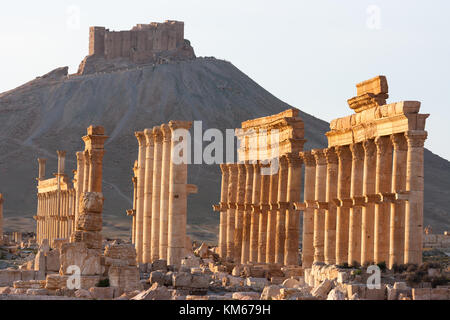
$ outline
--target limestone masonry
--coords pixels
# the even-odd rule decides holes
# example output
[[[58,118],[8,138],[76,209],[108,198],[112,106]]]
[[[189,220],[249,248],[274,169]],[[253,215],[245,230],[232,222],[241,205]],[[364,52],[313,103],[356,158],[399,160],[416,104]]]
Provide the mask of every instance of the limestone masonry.
[[[188,40],[184,40],[184,22],[174,21],[166,21],[162,23],[139,24],[127,31],[111,31],[103,27],[91,27],[89,33],[89,54],[80,65],[78,74],[85,74],[127,67],[140,64],[159,63],[166,60],[182,60],[195,58],[195,53]]]

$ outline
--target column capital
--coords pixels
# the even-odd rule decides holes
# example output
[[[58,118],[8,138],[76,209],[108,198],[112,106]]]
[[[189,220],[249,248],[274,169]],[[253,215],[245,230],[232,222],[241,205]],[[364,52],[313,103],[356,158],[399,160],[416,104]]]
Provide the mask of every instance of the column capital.
[[[326,155],[324,149],[312,149],[311,152],[312,155],[314,156],[316,164],[319,165],[325,165],[327,164],[327,160]]]
[[[65,157],[66,155],[66,151],[60,150],[55,151],[57,152],[58,157]]]
[[[364,160],[364,149],[362,145],[362,143],[355,143],[350,145],[350,149],[352,153],[352,159],[355,160]]]
[[[302,165],[303,161],[301,157],[297,154],[292,153],[288,153],[287,155],[286,153],[286,157],[288,164],[289,167],[297,167]]]
[[[424,147],[424,143],[427,138],[428,133],[426,132],[428,131],[416,130],[413,130],[405,132],[405,136],[407,141],[408,147]]]
[[[325,154],[327,161],[328,164],[336,164],[338,163],[338,159],[336,151],[334,147],[332,147],[324,149]]]
[[[47,160],[46,158],[38,158],[37,160],[39,164],[45,164]]]
[[[404,133],[396,133],[398,134],[393,134],[390,136],[392,145],[393,145],[394,150],[399,150],[406,151],[407,149],[407,141]]]
[[[336,146],[336,152],[338,156],[339,160],[351,160],[352,156],[349,145],[346,145],[342,146]]]
[[[154,143],[156,144],[158,143],[162,143],[163,139],[163,134],[160,126],[154,126],[152,130]]]
[[[375,142],[373,139],[371,139],[363,141],[362,145],[364,149],[365,155],[367,157],[371,157],[375,156],[376,151],[376,147]]]
[[[191,128],[192,124],[192,122],[190,121],[175,121],[173,120],[169,122],[169,126],[172,132],[175,130],[179,129],[183,129],[188,130]]]
[[[376,145],[378,154],[384,154],[391,145],[391,143],[390,136],[377,136],[374,141]]]
[[[313,155],[311,151],[303,151],[305,152],[300,152],[299,154],[305,164],[306,167],[312,167],[316,165],[316,161],[314,156]]]
[[[170,128],[168,124],[162,124],[160,127],[162,132],[163,138],[163,142],[171,142],[171,132]]]
[[[145,135],[144,136],[144,131],[139,131],[135,132],[135,135],[138,141],[139,146],[144,146],[146,142]]]
[[[148,129],[148,128],[143,131],[145,142],[145,146],[153,146],[154,144],[154,142],[153,129]]]

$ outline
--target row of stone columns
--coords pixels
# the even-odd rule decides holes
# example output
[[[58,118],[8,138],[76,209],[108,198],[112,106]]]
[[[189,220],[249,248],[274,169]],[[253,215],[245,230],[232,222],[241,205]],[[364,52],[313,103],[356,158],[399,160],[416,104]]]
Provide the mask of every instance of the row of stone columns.
[[[296,205],[303,213],[303,267],[310,267],[313,262],[324,262],[329,264],[385,262],[389,265],[407,263],[421,263],[423,211],[423,146],[427,135],[425,131],[410,131],[387,136],[382,136],[349,145],[338,146],[325,149],[316,149],[301,153],[305,166],[304,202]]]
[[[152,129],[146,129],[135,134],[139,145],[138,160],[134,169],[135,199],[135,209],[128,211],[128,215],[133,215],[133,223],[132,238],[136,248],[138,262],[149,263],[158,259],[165,259],[170,264],[179,265],[183,256],[186,245],[186,230],[187,194],[196,192],[196,188],[187,184],[187,159],[181,163],[173,161],[174,153],[178,152],[180,144],[186,144],[192,122],[178,121],[172,121],[168,124],[163,124]],[[181,148],[185,153],[186,148]],[[176,156],[180,156],[179,152]]]
[[[53,182],[52,179],[45,181],[45,173],[46,159],[38,159],[39,168],[38,185],[38,190],[37,199],[38,197],[37,213],[34,217],[37,223],[36,236],[38,243],[42,243],[43,239],[48,239],[51,245],[54,239],[65,238],[69,238],[71,233],[74,229],[75,221],[76,194],[74,189],[69,187],[67,181],[67,177],[64,173],[66,151],[57,151],[58,157],[58,169]]]
[[[299,227],[299,213],[293,209],[293,203],[300,200],[301,161],[298,156],[289,155],[277,158],[278,166],[263,163],[259,161],[248,161],[244,163],[223,164],[220,166],[222,174],[221,197],[220,204],[213,207],[220,212],[219,245],[219,255],[242,264],[250,262],[257,263],[276,263],[288,265],[298,265]]]

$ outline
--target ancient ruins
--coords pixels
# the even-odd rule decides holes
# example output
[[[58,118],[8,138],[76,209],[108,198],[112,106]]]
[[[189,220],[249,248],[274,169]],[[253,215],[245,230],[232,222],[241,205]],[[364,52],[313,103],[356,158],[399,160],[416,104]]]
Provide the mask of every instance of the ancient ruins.
[[[55,239],[68,239],[73,231],[75,226],[76,198],[76,192],[72,184],[69,180],[67,175],[64,173],[66,152],[64,151],[57,151],[58,159],[58,164],[57,173],[54,174],[56,178],[45,179],[46,171],[46,159],[42,158],[38,159],[39,166],[38,187],[37,199],[38,201],[36,214],[34,217],[37,226],[36,233],[36,239],[37,243],[42,244],[43,239],[47,239],[52,246]]]
[[[298,110],[291,109],[276,115],[247,121],[242,123],[242,129],[238,129],[236,134],[241,143],[238,153],[240,163],[221,165],[222,177],[221,203],[213,208],[220,212],[219,254],[233,261],[244,264],[250,262],[298,265],[298,250],[300,223],[298,215],[293,209],[293,203],[300,200],[301,164],[297,154],[303,149],[304,139],[303,121],[298,117]]]
[[[45,179],[46,159],[39,158],[38,199],[35,236],[18,232],[9,233],[0,249],[14,260],[22,261],[21,251],[35,249],[37,253],[29,256],[20,265],[0,270],[0,298],[33,296],[41,299],[204,300],[449,300],[448,270],[434,260],[422,261],[427,255],[440,254],[450,246],[449,232],[434,236],[430,227],[423,228],[423,161],[426,114],[419,114],[420,102],[408,101],[386,104],[388,85],[384,75],[357,84],[357,97],[347,100],[354,114],[331,121],[327,149],[304,150],[304,124],[297,109],[288,109],[278,114],[246,121],[234,132],[239,142],[237,162],[220,164],[222,174],[220,203],[212,207],[220,216],[218,246],[210,246],[191,241],[186,232],[188,195],[197,192],[197,187],[188,183],[188,163],[191,121],[172,121],[135,133],[138,144],[138,157],[133,166],[133,208],[126,212],[131,218],[131,243],[118,239],[112,240],[102,237],[104,196],[102,190],[104,147],[107,137],[103,126],[90,126],[83,138],[85,149],[76,153],[77,164],[72,184],[64,172],[66,151],[58,151],[58,168],[54,178]],[[370,267],[380,271],[379,287],[369,287]],[[3,197],[0,193],[0,236],[2,232]]]
[[[132,231],[132,242],[136,246],[137,261],[141,263],[149,263],[161,259],[167,260],[169,264],[179,266],[187,248],[192,247],[186,233],[187,199],[188,194],[197,192],[197,186],[187,184],[187,160],[180,163],[173,160],[175,156],[183,157],[187,155],[177,153],[177,146],[187,142],[186,134],[193,123],[185,121],[169,121],[171,122],[135,133],[139,146],[138,159],[133,169],[135,174],[133,178],[134,188],[134,210],[128,210],[127,214],[133,216]]]
[[[328,264],[385,263],[391,266],[404,263],[420,264],[422,260],[423,198],[423,162],[424,142],[427,136],[425,129],[425,121],[429,114],[419,114],[420,102],[408,101],[386,104],[388,96],[388,83],[383,75],[357,84],[357,96],[348,100],[350,108],[356,111],[353,115],[333,120],[330,125],[331,130],[327,134],[329,145],[326,149],[307,151],[300,154],[305,165],[305,181],[304,202],[296,204],[296,209],[304,211],[303,222],[303,249],[302,266],[306,268],[311,266],[313,262],[324,262]]]

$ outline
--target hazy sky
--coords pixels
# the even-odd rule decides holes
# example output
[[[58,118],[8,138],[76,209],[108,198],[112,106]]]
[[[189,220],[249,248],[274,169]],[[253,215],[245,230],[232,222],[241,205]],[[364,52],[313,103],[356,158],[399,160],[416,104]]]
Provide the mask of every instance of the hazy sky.
[[[340,1],[336,0],[320,1],[209,0],[91,1],[71,0],[2,1],[0,8],[0,71],[0,93],[13,88],[61,66],[69,66],[71,73],[76,72],[78,65],[88,52],[88,28],[93,25],[104,26],[112,30],[128,30],[136,24],[170,19],[185,21],[185,37],[190,40],[198,56],[212,56],[230,61],[263,87],[282,100],[317,117],[328,121],[351,113],[346,101],[356,95],[355,84],[379,74],[387,75],[390,92],[389,102],[405,100],[418,100],[422,102],[421,112],[432,114],[427,122],[428,138],[426,147],[450,160],[449,140],[450,96],[450,1],[372,0]]]

